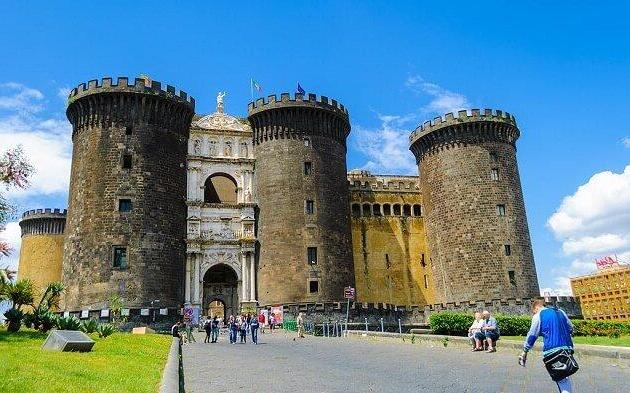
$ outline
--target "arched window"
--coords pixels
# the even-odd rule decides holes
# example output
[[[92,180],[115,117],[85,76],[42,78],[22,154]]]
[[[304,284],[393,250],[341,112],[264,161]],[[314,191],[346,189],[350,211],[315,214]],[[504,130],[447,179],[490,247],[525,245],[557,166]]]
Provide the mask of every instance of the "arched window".
[[[383,214],[386,216],[390,216],[391,214],[391,205],[389,204],[383,204]]]
[[[416,204],[414,205],[413,206],[413,215],[419,217],[422,215],[421,206],[421,205]]]
[[[237,183],[230,175],[223,173],[217,173],[212,175],[205,181],[204,188],[204,203],[237,203]]]
[[[379,204],[373,204],[373,215],[376,216],[382,216],[381,209],[381,205]]]
[[[354,204],[352,204],[352,213],[353,217],[360,217],[361,215],[361,205],[356,203]]]
[[[371,216],[371,205],[366,203],[367,204],[363,204],[363,215],[364,217],[368,217]]]
[[[403,207],[403,215],[406,216],[411,216],[411,206],[407,204],[406,203]]]
[[[393,215],[398,216],[402,215],[401,214],[401,206],[398,204],[394,204],[393,207]]]

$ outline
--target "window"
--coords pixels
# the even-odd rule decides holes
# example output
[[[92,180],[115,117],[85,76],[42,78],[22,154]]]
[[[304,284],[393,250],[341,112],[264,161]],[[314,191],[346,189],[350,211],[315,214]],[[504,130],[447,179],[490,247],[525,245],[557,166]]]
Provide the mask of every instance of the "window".
[[[310,200],[306,200],[305,206],[306,212],[306,214],[314,214],[314,209],[315,209],[314,205],[314,201]]]
[[[361,207],[360,205],[355,203],[356,204],[352,204],[352,216],[355,217],[360,217],[361,215]]]
[[[491,171],[491,176],[490,176],[492,181],[498,181],[499,179],[499,172],[497,168],[493,168]]]
[[[403,207],[403,215],[406,216],[411,216],[411,206],[406,204]]]
[[[505,254],[506,256],[510,256],[511,254],[511,245],[507,244],[505,244],[504,247]]]
[[[391,205],[387,204],[384,204],[383,207],[383,212],[385,216],[390,216],[391,214]]]
[[[428,289],[428,275],[425,274],[424,277],[424,285],[425,289]]]
[[[509,270],[508,273],[509,281],[511,285],[516,286],[516,284],[515,271],[511,270]]]
[[[309,147],[311,144],[310,138],[306,137],[304,139],[304,146]]]
[[[503,204],[501,204],[496,206],[497,214],[499,216],[505,216],[506,214],[506,206]]]
[[[498,156],[496,152],[490,152],[490,161],[493,163],[497,163],[498,161]]]
[[[125,135],[132,135],[132,127],[130,126],[126,126],[125,129]]]
[[[317,263],[317,247],[308,247],[307,250],[307,262],[311,265],[316,265]]]
[[[204,184],[204,203],[237,203],[237,183],[232,176],[224,173],[216,173],[207,178]]]
[[[319,290],[318,281],[316,280],[309,280],[309,293],[317,293]]]
[[[364,217],[368,217],[371,216],[371,205],[369,204],[364,204],[363,207],[363,215]]]
[[[130,154],[124,154],[123,156],[122,165],[123,169],[131,169],[132,167],[132,155]]]
[[[131,199],[119,199],[118,208],[119,212],[130,212],[132,209],[132,203]]]
[[[394,205],[393,206],[393,215],[398,216],[402,215],[401,214],[401,209],[400,205],[396,204]]]
[[[127,249],[124,247],[114,247],[113,254],[113,267],[116,268],[126,268],[127,266]]]
[[[373,215],[376,216],[381,216],[381,205],[379,204],[375,204],[372,206],[373,210]]]
[[[419,217],[422,215],[421,208],[421,206],[419,205],[413,205],[413,215]]]
[[[304,162],[304,175],[311,175],[312,171],[312,162]]]
[[[426,267],[425,256],[424,252],[423,254],[422,252],[420,261],[422,268]]]
[[[385,264],[387,269],[389,269],[391,266],[391,264],[388,254],[385,254]]]

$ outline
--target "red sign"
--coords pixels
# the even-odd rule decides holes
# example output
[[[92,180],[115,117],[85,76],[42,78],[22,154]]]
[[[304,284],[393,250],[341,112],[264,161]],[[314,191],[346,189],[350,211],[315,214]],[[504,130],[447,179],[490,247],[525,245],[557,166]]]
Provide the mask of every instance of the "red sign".
[[[351,287],[345,287],[344,290],[344,298],[347,299],[354,299],[355,295],[355,288]]]
[[[602,269],[607,268],[614,266],[618,266],[618,262],[615,257],[607,256],[596,260],[596,265],[598,269]]]

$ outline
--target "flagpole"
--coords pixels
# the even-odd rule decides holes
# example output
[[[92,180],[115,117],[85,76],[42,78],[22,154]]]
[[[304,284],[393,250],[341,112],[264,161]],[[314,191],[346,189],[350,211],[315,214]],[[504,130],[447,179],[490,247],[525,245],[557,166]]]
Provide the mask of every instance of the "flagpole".
[[[252,102],[254,101],[253,96],[253,78],[250,78],[250,82],[251,98]]]

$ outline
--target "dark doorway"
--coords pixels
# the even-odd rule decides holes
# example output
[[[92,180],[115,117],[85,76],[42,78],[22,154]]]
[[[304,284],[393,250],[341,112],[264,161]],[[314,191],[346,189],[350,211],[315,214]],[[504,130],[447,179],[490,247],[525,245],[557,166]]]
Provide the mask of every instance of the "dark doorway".
[[[230,266],[223,264],[219,264],[212,267],[205,273],[203,281],[203,310],[206,315],[210,315],[210,312],[220,312],[221,305],[223,305],[223,316],[228,317],[231,315],[236,315],[239,311],[238,286],[238,278],[236,273]]]

